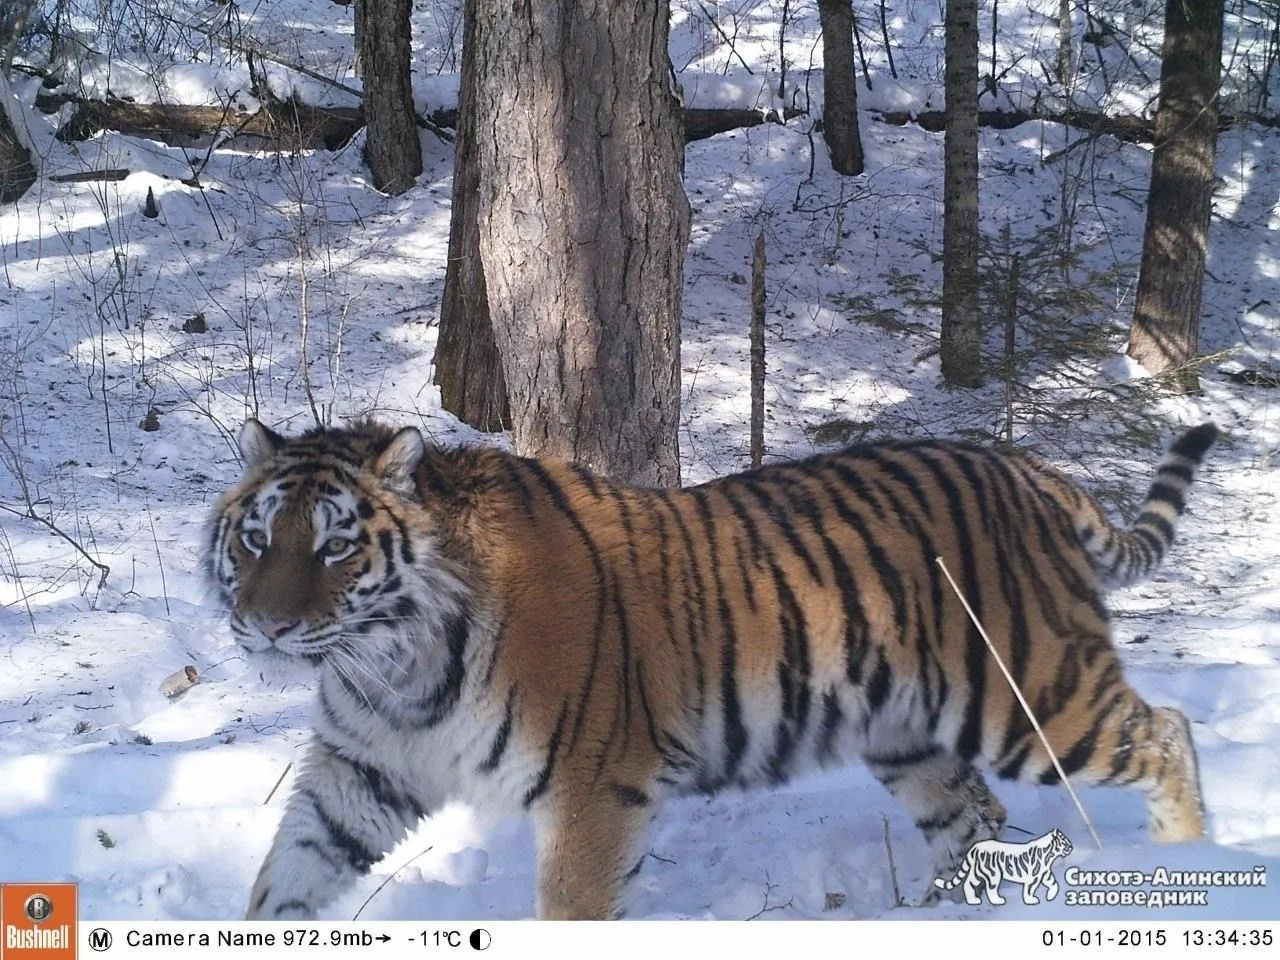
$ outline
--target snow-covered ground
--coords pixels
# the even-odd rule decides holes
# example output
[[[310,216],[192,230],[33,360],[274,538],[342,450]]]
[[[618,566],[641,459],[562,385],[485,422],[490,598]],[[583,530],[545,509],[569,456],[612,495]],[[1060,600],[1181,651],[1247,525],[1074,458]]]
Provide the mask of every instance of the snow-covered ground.
[[[209,505],[239,474],[233,434],[247,414],[288,430],[363,413],[421,426],[442,443],[484,440],[443,412],[430,377],[448,236],[451,148],[424,134],[425,170],[415,190],[386,199],[366,183],[358,140],[340,152],[287,157],[227,151],[206,155],[110,134],[72,145],[53,140],[58,120],[31,109],[38,81],[14,78],[10,92],[46,175],[19,204],[0,209],[0,505],[52,521],[0,517],[0,881],[76,879],[87,918],[236,918],[281,812],[307,730],[307,678],[262,677],[232,643],[201,578],[202,527]],[[1210,841],[1177,849],[1150,846],[1140,797],[1110,790],[1082,794],[1107,848],[1099,854],[1063,790],[999,785],[1014,825],[1035,835],[1060,826],[1076,843],[1068,864],[1082,869],[1251,871],[1261,865],[1280,883],[1280,509],[1280,409],[1271,390],[1233,382],[1231,372],[1272,366],[1280,330],[1280,130],[1248,126],[1223,134],[1205,303],[1203,397],[1173,399],[1135,394],[1121,348],[1140,248],[1149,149],[1039,123],[981,135],[984,231],[1028,250],[1069,217],[1079,260],[1057,287],[1089,291],[1108,336],[1086,378],[1116,392],[1063,425],[1043,413],[1083,392],[1059,386],[1064,368],[1027,369],[1039,401],[1020,399],[1013,433],[1115,503],[1141,495],[1160,447],[1178,425],[1214,419],[1228,434],[1195,487],[1175,551],[1156,580],[1113,596],[1117,636],[1135,685],[1153,702],[1179,705],[1192,719],[1210,817]],[[686,483],[741,469],[747,463],[749,243],[763,229],[768,249],[768,456],[789,459],[864,434],[992,436],[1005,428],[1000,384],[963,396],[939,391],[937,355],[942,136],[862,118],[868,173],[854,180],[833,176],[810,118],[716,136],[688,147],[686,177],[695,223],[686,267],[682,455]],[[865,771],[854,769],[767,792],[678,801],[663,810],[631,916],[717,918],[1102,917],[1115,910],[1054,905],[997,907],[911,907],[929,882],[923,844],[909,821]],[[396,875],[365,909],[364,918],[528,917],[533,911],[533,848],[527,823],[485,823],[460,806],[431,819],[326,916],[348,918],[391,872]],[[780,3],[677,4],[672,47],[692,100],[760,104],[765,77],[776,83]],[[941,105],[938,4],[893,4],[899,84],[888,78],[882,49],[867,35],[876,107]],[[262,2],[245,14],[259,38],[347,83],[348,9],[319,1]],[[425,7],[418,11],[419,97],[435,108],[457,94],[446,56],[448,27]],[[243,65],[212,53],[165,74],[171,101],[246,89]],[[1209,906],[1137,911],[1144,918],[1276,917],[1274,888],[1207,888]],[[1040,7],[1003,4],[1006,67],[1032,35],[1057,43]],[[84,90],[144,93],[124,51],[85,70]],[[794,83],[813,64],[816,12],[798,3],[787,46]],[[740,27],[735,51],[693,16],[710,5]],[[1115,88],[1144,108],[1154,90],[1133,78],[1153,65],[1149,51]],[[159,684],[190,663],[201,682],[171,703]],[[127,167],[121,181],[53,182],[48,175]],[[885,839],[886,819],[903,900],[896,906]],[[141,215],[150,189],[161,216]],[[87,557],[111,568],[104,585]]]

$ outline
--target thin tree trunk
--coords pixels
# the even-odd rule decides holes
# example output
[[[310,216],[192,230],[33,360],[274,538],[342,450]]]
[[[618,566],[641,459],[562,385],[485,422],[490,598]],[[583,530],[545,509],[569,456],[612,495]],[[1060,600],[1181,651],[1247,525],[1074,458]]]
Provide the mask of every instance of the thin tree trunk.
[[[764,453],[764,424],[765,338],[765,280],[766,262],[764,233],[761,229],[755,240],[753,248],[750,338],[750,389],[751,407],[750,430],[750,464],[753,469],[761,466]]]
[[[845,175],[857,175],[863,172],[864,160],[857,119],[857,94],[854,62],[853,23],[851,0],[819,0],[818,4],[823,43],[823,72],[824,98],[823,135],[828,147],[833,170]]]
[[[977,267],[979,238],[978,201],[978,121],[977,98],[978,66],[978,13],[976,0],[948,0],[946,7],[945,44],[945,82],[946,116],[944,142],[943,294],[941,338],[941,369],[944,382],[950,387],[973,387],[981,382]]]
[[[1224,10],[1222,0],[1168,0],[1167,5],[1156,134],[1140,272],[1128,354],[1155,375],[1177,371],[1176,384],[1180,390],[1194,391],[1199,387],[1195,369],[1188,365],[1197,352],[1214,175]]]
[[[494,338],[479,248],[478,193],[480,186],[476,139],[478,71],[475,43],[476,0],[466,0],[453,183],[449,245],[433,381],[440,386],[443,407],[476,429],[488,432],[510,429],[510,420],[504,375]]]
[[[856,15],[851,15],[851,21],[852,31],[859,63],[863,74],[865,84],[868,91],[873,91],[873,86],[864,52],[860,30]]]
[[[683,262],[689,234],[689,207],[682,187],[683,131],[680,105],[672,91],[667,50],[669,9],[666,0],[634,0],[626,4],[592,4],[579,0],[477,0],[474,37],[478,68],[476,143],[480,188],[477,194],[480,254],[493,330],[509,396],[514,445],[519,453],[558,456],[628,481],[661,485],[678,485],[679,357]]]
[[[895,80],[898,78],[892,52],[887,23],[887,19],[886,0],[880,0],[879,5],[879,18],[883,43],[891,76]]]
[[[366,130],[365,160],[370,169],[375,187],[385,193],[398,194],[410,188],[422,169],[422,158],[411,85],[411,20],[412,0],[358,0]]]
[[[1058,22],[1058,45],[1057,60],[1055,69],[1059,83],[1065,88],[1069,90],[1072,77],[1073,26],[1072,17],[1071,0],[1059,0]]]

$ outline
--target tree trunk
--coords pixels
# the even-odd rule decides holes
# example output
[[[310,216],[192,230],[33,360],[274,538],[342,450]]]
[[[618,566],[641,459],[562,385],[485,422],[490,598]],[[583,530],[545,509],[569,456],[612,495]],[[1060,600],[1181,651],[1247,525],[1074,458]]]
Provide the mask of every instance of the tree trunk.
[[[39,0],[5,0],[0,5],[0,72],[8,72],[18,43],[28,28],[32,15],[38,13]]]
[[[480,186],[476,138],[478,71],[475,43],[476,7],[480,0],[466,0],[453,183],[449,245],[435,363],[435,383],[440,386],[443,408],[475,428],[489,433],[511,428],[503,370],[496,346],[488,306],[488,296],[479,252],[478,197]]]
[[[11,96],[5,76],[0,72],[0,205],[15,202],[23,196],[38,177],[29,151],[19,137],[9,114],[9,110],[17,101]]]
[[[689,209],[682,185],[683,135],[681,109],[670,85],[667,0],[634,0],[625,4],[592,3],[587,0],[476,0],[474,40],[478,67],[476,143],[480,188],[477,192],[479,247],[495,341],[502,361],[517,452],[565,458],[627,481],[661,485],[678,485],[679,368],[683,262],[689,234]]]
[[[818,6],[823,44],[823,73],[824,97],[823,135],[828,147],[833,170],[845,175],[857,175],[863,172],[864,162],[857,117],[857,95],[854,62],[852,0],[819,0]]]
[[[18,43],[28,28],[31,16],[38,13],[38,0],[4,0],[0,5],[0,204],[12,203],[21,198],[36,180],[38,175],[30,153],[17,132],[10,112],[18,103],[9,90],[7,75]]]
[[[945,19],[945,87],[946,111],[944,144],[943,294],[941,336],[941,372],[946,385],[952,387],[974,387],[981,383],[977,264],[979,240],[978,201],[978,121],[977,98],[979,38],[977,0],[947,0]]]
[[[1058,82],[1069,93],[1073,86],[1073,25],[1071,0],[1058,0],[1058,50],[1055,71]]]
[[[1196,370],[1188,365],[1197,352],[1214,175],[1224,10],[1222,0],[1168,0],[1167,6],[1155,143],[1139,281],[1128,354],[1154,375],[1176,371],[1177,388],[1189,392],[1198,389]]]
[[[422,171],[422,159],[411,86],[411,0],[357,0],[360,25],[360,57],[363,72],[366,139],[365,159],[377,190],[397,195],[407,190]]]
[[[363,21],[365,4],[356,2],[353,9],[353,28],[354,52],[353,69],[356,77],[363,79],[363,46],[364,28]]]

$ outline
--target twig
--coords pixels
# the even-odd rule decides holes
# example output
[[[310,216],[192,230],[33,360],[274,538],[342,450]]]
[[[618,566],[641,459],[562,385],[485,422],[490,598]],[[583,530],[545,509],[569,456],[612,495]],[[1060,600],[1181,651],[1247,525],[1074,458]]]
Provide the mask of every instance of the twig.
[[[101,590],[105,583],[110,572],[109,566],[95,559],[73,538],[60,529],[53,521],[39,516],[34,511],[33,507],[29,505],[27,510],[23,511],[4,504],[0,504],[0,510],[20,518],[32,520],[42,525],[72,546],[80,555],[100,572],[97,589]]]
[[[972,621],[987,645],[998,666],[1034,728],[1049,756],[1061,781],[1066,788],[1099,849],[1103,849],[1103,845],[1095,828],[1045,735],[1040,724],[1008,670],[986,631],[953,578],[942,557],[938,556],[936,561]]]
[[[884,838],[889,868],[893,898],[893,907],[901,907],[904,902],[901,896],[897,876],[896,865],[891,843],[890,826],[888,817],[882,815]]]
[[[233,40],[194,21],[181,20],[154,10],[155,16],[179,26],[192,29],[232,51],[248,54],[297,72],[313,80],[344,92],[356,98],[363,104],[364,96],[362,91],[312,70],[299,63],[275,54],[252,42],[242,39]],[[453,142],[453,135],[421,114],[415,114],[417,123],[446,142]]]
[[[352,921],[357,920],[363,911],[368,905],[396,875],[409,866],[415,861],[433,849],[433,846],[429,846],[417,854],[404,863],[392,873],[388,875],[370,895],[366,899],[352,917]]]
[[[149,503],[146,503],[146,511],[150,526],[150,530],[152,537],[162,583],[162,588],[167,616],[171,616],[170,604],[167,592],[167,585],[161,553],[159,548],[157,535],[155,530],[154,519],[150,512]]]
[[[302,65],[266,50],[253,42],[242,39],[232,40],[222,35],[219,31],[208,28],[192,20],[181,20],[158,11],[151,11],[155,16],[179,26],[191,29],[222,45],[231,51],[247,53],[295,71],[313,80],[350,94],[358,99],[363,99],[362,92],[341,82],[325,76]]]
[[[786,909],[792,905],[794,898],[789,898],[785,903],[769,906],[769,898],[773,889],[776,889],[777,885],[770,882],[766,874],[765,885],[764,904],[760,910],[745,919],[749,921],[757,918],[767,912]]]
[[[716,31],[729,46],[730,50],[742,64],[746,70],[748,74],[754,75],[754,72],[748,63],[737,50],[736,45],[733,40],[726,35],[716,19],[714,13],[707,8],[705,3],[700,1],[700,5],[708,20]]]
[[[0,541],[8,558],[13,572],[14,582],[26,612],[31,628],[33,637],[38,632],[28,593],[22,579],[15,552],[9,539],[3,528],[0,528]]]
[[[269,803],[279,788],[285,778],[293,766],[293,762],[290,761],[263,802],[264,807]]]

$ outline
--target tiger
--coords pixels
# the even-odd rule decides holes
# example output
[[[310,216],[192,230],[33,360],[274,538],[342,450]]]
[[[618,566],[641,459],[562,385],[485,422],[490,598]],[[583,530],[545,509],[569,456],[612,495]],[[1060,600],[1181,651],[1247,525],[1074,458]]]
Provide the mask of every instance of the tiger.
[[[971,905],[980,905],[979,887],[984,887],[991,905],[1002,905],[1006,902],[999,892],[999,886],[1004,881],[1022,883],[1022,901],[1029,906],[1040,902],[1034,893],[1039,886],[1044,885],[1047,900],[1053,901],[1060,888],[1051,868],[1055,860],[1072,854],[1073,846],[1061,829],[1055,829],[1027,843],[1011,843],[988,839],[974,844],[965,855],[953,879],[934,878],[934,886],[940,890],[950,890],[962,883],[965,901]]]
[[[607,479],[571,463],[519,456],[493,447],[429,444],[419,431],[366,420],[285,437],[252,419],[237,434],[245,472],[211,511],[208,572],[235,639],[248,653],[314,665],[317,675],[312,735],[282,819],[249,896],[248,919],[312,918],[446,801],[461,800],[490,815],[531,817],[536,846],[535,910],[542,919],[621,917],[646,856],[648,830],[665,798],[782,783],[803,771],[863,762],[922,832],[936,876],[948,875],[972,843],[999,836],[1007,814],[981,773],[1042,785],[1059,781],[1052,761],[935,560],[943,557],[1074,783],[1130,785],[1145,793],[1150,836],[1173,843],[1203,836],[1205,816],[1189,723],[1176,708],[1149,705],[1128,685],[1110,633],[1103,593],[1147,578],[1169,551],[1188,487],[1219,432],[1211,423],[1192,428],[1172,442],[1132,527],[1118,528],[1080,485],[1025,452],[927,439],[880,441],[766,466],[681,489],[646,489]]]

